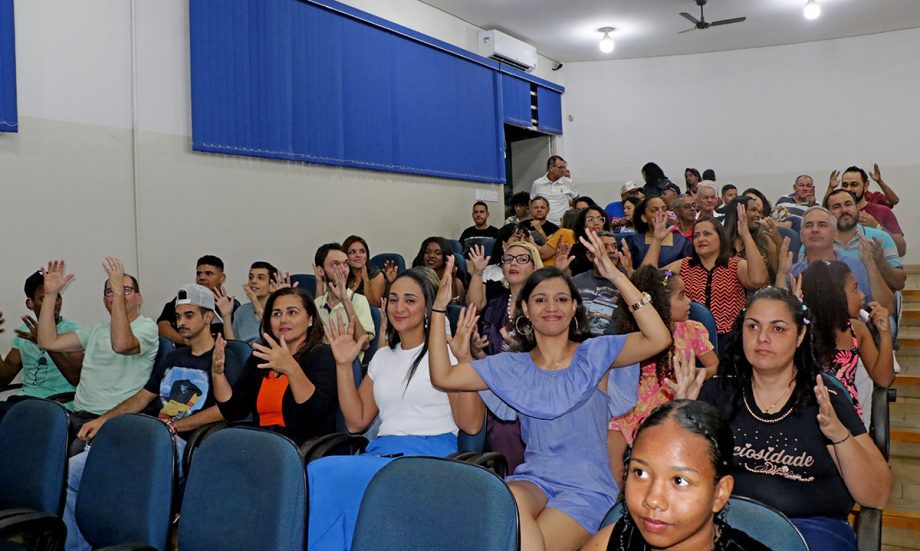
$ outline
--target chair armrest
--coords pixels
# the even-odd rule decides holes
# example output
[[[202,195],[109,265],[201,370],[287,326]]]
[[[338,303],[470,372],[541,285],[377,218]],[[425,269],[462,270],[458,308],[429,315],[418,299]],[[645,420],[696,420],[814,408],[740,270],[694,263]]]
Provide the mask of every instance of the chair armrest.
[[[0,510],[0,520],[6,519],[11,517],[29,513],[33,513],[37,510],[28,508],[11,508],[9,509]]]
[[[890,430],[889,403],[894,401],[896,397],[896,389],[881,387],[876,386],[873,390],[871,402],[871,420],[870,435],[877,446],[887,461],[889,457],[890,439]]]
[[[468,461],[481,453],[482,452],[468,451],[459,451],[454,453],[447,456],[447,458],[457,461],[464,462],[470,462]]]
[[[14,538],[21,541],[25,549],[62,549],[66,536],[66,527],[61,519],[57,516],[35,511],[31,511],[6,517],[0,520],[0,541],[7,540]]]
[[[300,449],[306,463],[323,457],[335,455],[356,455],[363,453],[369,443],[365,437],[343,433],[333,433],[308,440],[302,444]]]
[[[508,474],[509,465],[507,459],[503,454],[496,452],[487,452],[479,455],[469,462],[483,467],[495,473],[500,478],[504,479]]]
[[[75,395],[75,391],[71,391],[69,392],[59,393],[47,397],[46,399],[58,402],[59,403],[65,403],[73,401]]]
[[[861,507],[858,515],[856,532],[858,543],[858,549],[861,551],[879,551],[881,547],[882,517],[882,511],[878,509]]]

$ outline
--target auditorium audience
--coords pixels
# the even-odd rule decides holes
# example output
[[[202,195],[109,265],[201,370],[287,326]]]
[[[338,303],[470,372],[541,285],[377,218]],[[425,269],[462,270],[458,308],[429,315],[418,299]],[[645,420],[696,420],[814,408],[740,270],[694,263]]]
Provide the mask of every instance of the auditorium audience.
[[[738,194],[738,188],[733,184],[729,183],[722,186],[720,198],[721,206],[716,209],[716,213],[724,215],[727,206]]]
[[[135,394],[148,381],[159,346],[156,323],[140,314],[142,299],[137,279],[124,272],[124,266],[118,258],[107,256],[103,266],[107,276],[103,290],[103,302],[111,319],[64,333],[58,333],[54,308],[43,308],[39,314],[37,328],[38,347],[50,352],[69,353],[84,352],[83,362],[76,374],[76,389],[70,421],[74,431],[78,431],[86,423],[107,412]],[[64,260],[52,260],[43,271],[44,300],[56,302],[58,297],[76,276],[66,273]],[[71,447],[71,455],[78,453],[84,448],[82,440],[76,439]]]
[[[634,225],[637,233],[624,237],[632,259],[638,263],[656,266],[662,266],[681,259],[689,255],[692,248],[692,243],[679,233],[672,232],[667,223],[666,206],[663,200],[659,197],[647,197],[639,206],[634,217]]]
[[[867,201],[866,195],[868,188],[868,175],[864,170],[856,166],[851,166],[845,170],[838,180],[836,170],[831,174],[828,195],[831,191],[831,186],[851,191],[854,195],[859,211],[859,223],[865,226],[873,227],[888,233],[895,242],[899,256],[903,256],[906,252],[906,244],[903,232],[891,208],[879,203]]]
[[[627,551],[670,550],[767,551],[767,547],[727,524],[723,516],[734,486],[732,471],[734,442],[730,425],[718,411],[708,404],[693,400],[678,400],[663,404],[654,411],[640,427],[625,466],[627,473],[624,490],[626,514],[615,523],[600,530],[584,549],[590,551],[613,549]]]
[[[803,174],[797,177],[794,182],[792,193],[779,197],[775,203],[776,209],[781,207],[786,210],[781,221],[788,223],[788,227],[797,232],[800,230],[801,218],[806,209],[816,204],[814,180],[811,176]]]
[[[672,204],[672,209],[677,217],[677,222],[672,230],[679,233],[689,240],[692,240],[692,236],[693,226],[696,220],[697,211],[695,199],[689,194],[681,194],[676,197]]]
[[[558,225],[547,218],[549,213],[550,205],[547,199],[541,196],[531,198],[530,209],[531,218],[521,223],[521,225],[529,229],[534,239],[535,243],[539,246],[545,245],[549,237],[555,233],[559,229]]]
[[[339,243],[328,243],[319,247],[314,256],[314,268],[316,273],[318,289],[320,280],[324,283],[325,291],[317,296],[314,301],[321,321],[325,324],[333,315],[342,315],[349,325],[353,323],[357,325],[355,335],[359,336],[363,333],[368,334],[368,341],[364,341],[364,350],[368,347],[368,342],[374,338],[375,330],[369,304],[365,296],[350,290],[347,285],[347,278],[351,271],[345,250]]]
[[[642,187],[630,180],[624,183],[620,189],[620,200],[606,204],[605,211],[610,219],[615,221],[624,217],[625,201],[630,197],[638,197],[641,202],[642,197]]]
[[[240,306],[233,315],[232,324],[224,324],[224,338],[230,340],[236,339],[251,343],[261,338],[260,327],[266,302],[272,290],[273,282],[279,275],[279,270],[269,263],[262,261],[257,261],[252,264],[248,273],[247,283],[242,284],[243,290],[250,302]],[[221,315],[225,312],[229,300],[223,299]]]
[[[335,432],[338,404],[335,362],[329,346],[323,343],[324,332],[317,307],[307,291],[298,288],[286,287],[273,292],[267,300],[261,326],[262,335],[259,342],[254,343],[252,355],[243,367],[239,381],[232,388],[226,376],[226,341],[218,337],[211,367],[211,373],[217,405],[223,417],[232,421],[250,418],[255,425],[287,436],[299,444],[313,437]]]
[[[686,168],[684,173],[685,179],[685,192],[695,197],[698,185],[701,180],[701,176],[699,170],[695,168]]]
[[[74,392],[84,355],[82,350],[70,352],[53,352],[44,349],[37,345],[38,321],[45,299],[44,277],[41,271],[36,271],[25,280],[24,289],[26,297],[25,305],[35,316],[24,315],[21,319],[23,324],[13,332],[17,335],[13,340],[11,349],[4,359],[0,359],[0,386],[9,384],[18,374],[22,372],[22,384],[21,393],[0,403],[0,419],[13,404],[27,397],[44,398],[63,393]],[[57,333],[62,334],[75,331],[79,328],[78,324],[61,316],[63,300],[59,293],[54,302],[48,304],[48,308],[53,310],[53,318]]]
[[[569,252],[574,258],[569,265],[569,270],[572,275],[577,275],[592,270],[594,266],[593,262],[587,258],[587,250],[584,245],[580,242],[580,239],[586,237],[589,231],[597,232],[602,231],[606,231],[610,229],[610,223],[605,212],[597,206],[581,211],[575,224],[574,237],[576,241]]]
[[[587,324],[579,294],[562,272],[552,267],[535,271],[528,279],[516,301],[514,325],[517,329],[517,352],[507,352],[473,361],[466,346],[476,321],[474,305],[463,313],[454,339],[456,359],[450,358],[444,332],[446,320],[443,313],[450,297],[450,278],[443,277],[435,304],[429,337],[431,382],[440,388],[480,392],[490,410],[504,420],[520,419],[526,446],[525,461],[506,479],[518,506],[522,549],[575,549],[585,544],[615,500],[618,491],[610,471],[606,443],[606,423],[610,412],[621,413],[634,405],[638,371],[633,364],[664,349],[670,343],[669,331],[653,308],[647,307],[651,299],[642,295],[604,253],[604,244],[591,232],[585,246],[592,252],[601,274],[618,288],[625,303],[633,310],[641,332],[588,339]]]
[[[706,217],[718,217],[715,211],[718,206],[719,198],[715,183],[711,180],[705,179],[699,183],[696,197],[697,217],[699,219]]]
[[[608,280],[601,275],[594,261],[593,253],[587,251],[586,256],[588,261],[592,263],[591,269],[571,277],[572,284],[577,288],[582,299],[582,303],[588,322],[590,333],[594,336],[617,334],[615,322],[618,308],[619,292]],[[616,236],[611,232],[603,230],[596,233],[598,237],[604,246],[604,252],[614,264],[616,268],[624,272],[628,277],[632,269],[631,262],[627,248],[625,254],[618,251]]]
[[[475,393],[445,392],[442,386],[434,387],[429,372],[429,333],[439,333],[442,341],[447,334],[445,326],[434,321],[441,312],[441,320],[453,292],[451,277],[454,257],[450,256],[443,272],[445,286],[443,300],[435,305],[435,296],[438,291],[436,274],[427,267],[416,267],[400,275],[391,287],[386,305],[387,327],[387,345],[377,350],[359,387],[354,378],[353,363],[368,337],[354,333],[354,324],[345,325],[344,320],[336,315],[327,325],[336,364],[339,404],[349,432],[360,432],[366,429],[378,415],[381,421],[377,438],[369,445],[363,456],[327,457],[311,462],[308,467],[310,500],[309,550],[349,549],[362,494],[373,475],[394,457],[415,455],[446,456],[457,451],[457,429],[473,434],[480,430],[484,415],[483,403]],[[469,333],[465,334],[467,341],[465,350],[469,350]]]
[[[513,214],[507,217],[504,222],[506,224],[515,224],[524,221],[530,217],[530,196],[528,192],[523,191],[514,194],[511,198],[510,204],[512,209]]]
[[[644,185],[642,191],[646,199],[652,197],[657,197],[661,195],[671,182],[659,165],[653,162],[649,162],[642,166],[641,173],[644,181]],[[679,193],[679,187],[676,192]]]
[[[488,224],[489,211],[488,206],[484,201],[478,201],[473,204],[472,217],[474,225],[464,229],[459,238],[459,240],[463,248],[463,253],[464,257],[468,256],[470,250],[473,245],[481,245],[485,240],[497,238],[498,228]]]
[[[530,193],[531,201],[539,196],[547,200],[548,208],[546,219],[554,225],[560,224],[563,215],[572,205],[572,201],[579,195],[571,179],[565,175],[567,170],[567,163],[561,156],[553,155],[547,159],[547,170],[545,175],[533,181]]]
[[[448,260],[454,258],[452,248],[445,239],[438,237],[428,237],[423,241],[417,254],[412,263],[412,267],[426,267],[436,272],[440,278],[446,269]],[[464,304],[466,292],[464,282],[457,274],[457,270],[453,268],[451,273],[453,284],[452,304]],[[449,265],[454,267],[454,262]]]
[[[818,370],[810,310],[788,291],[770,287],[754,294],[734,324],[735,334],[720,363],[717,377],[700,387],[692,363],[685,361],[676,366],[677,398],[696,398],[711,404],[731,421],[735,442],[734,493],[756,499],[781,511],[797,526],[812,549],[856,550],[856,537],[847,520],[854,501],[863,507],[884,508],[891,494],[891,474],[883,456],[869,436],[850,399]]]
[[[731,254],[742,256],[746,256],[745,240],[739,232],[738,215],[740,205],[746,214],[748,232],[752,237],[758,253],[763,257],[768,269],[768,276],[771,282],[775,277],[778,265],[778,251],[782,238],[772,220],[764,217],[761,202],[758,198],[747,195],[741,195],[733,200],[727,207],[723,223]],[[775,241],[779,239],[779,244]]]
[[[218,295],[226,295],[223,286],[226,279],[223,260],[213,255],[204,255],[196,263],[196,283],[210,289]],[[164,306],[157,320],[158,333],[178,345],[183,346],[187,344],[176,329],[176,319],[173,300],[169,300]],[[215,320],[211,328],[212,334],[224,334],[223,322]],[[233,313],[241,304],[233,298]],[[232,323],[232,319],[224,319],[228,324]]]
[[[370,256],[370,248],[362,237],[355,235],[351,235],[343,241],[342,245],[345,250],[348,260],[349,271],[346,283],[347,287],[354,293],[363,295],[371,306],[379,307],[385,291],[386,283],[384,272],[369,264]]]
[[[634,222],[636,210],[643,200],[636,196],[628,197],[623,201],[623,218],[614,221],[611,225],[616,233],[622,235],[628,235],[636,232]]]

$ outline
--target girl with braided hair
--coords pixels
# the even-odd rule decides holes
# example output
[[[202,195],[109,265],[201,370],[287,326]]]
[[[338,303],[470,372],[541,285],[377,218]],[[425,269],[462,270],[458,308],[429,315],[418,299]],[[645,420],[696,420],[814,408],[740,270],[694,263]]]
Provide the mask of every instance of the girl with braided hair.
[[[665,269],[660,270],[651,266],[642,266],[634,272],[631,280],[640,291],[647,292],[652,298],[652,304],[672,333],[672,346],[640,363],[641,368],[636,405],[631,411],[611,419],[607,438],[611,469],[618,484],[622,486],[623,474],[623,455],[628,445],[632,444],[635,433],[647,416],[657,407],[673,399],[674,391],[668,383],[674,376],[671,366],[672,357],[676,354],[692,356],[700,360],[707,377],[714,375],[718,364],[718,358],[709,339],[707,330],[701,323],[689,320],[690,300],[686,295],[683,281],[680,275]],[[636,323],[622,299],[618,309],[617,334],[625,334],[637,330]]]
[[[863,507],[883,509],[891,494],[891,474],[883,456],[869,436],[851,401],[828,375],[818,373],[820,363],[816,360],[811,312],[798,298],[786,290],[769,287],[754,293],[737,319],[727,348],[721,359],[717,376],[703,385],[692,364],[683,360],[675,364],[676,398],[697,398],[713,405],[729,419],[735,439],[734,463],[735,493],[758,500],[783,512],[800,530],[812,549],[856,550],[856,537],[846,519],[855,501]]]
[[[720,516],[732,492],[734,481],[731,471],[734,442],[730,426],[714,407],[699,401],[677,400],[662,405],[652,412],[639,428],[626,465],[627,474],[624,491],[626,512],[617,523],[603,528],[585,547],[585,551],[617,550],[630,551],[691,549],[696,550],[766,551],[767,547],[725,523]]]

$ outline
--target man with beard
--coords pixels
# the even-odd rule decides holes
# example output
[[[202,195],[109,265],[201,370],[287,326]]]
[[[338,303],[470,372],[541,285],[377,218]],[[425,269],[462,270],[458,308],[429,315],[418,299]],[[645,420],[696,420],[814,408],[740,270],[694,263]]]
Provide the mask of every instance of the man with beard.
[[[482,245],[486,239],[495,239],[498,234],[498,228],[488,224],[489,212],[488,205],[482,201],[476,201],[473,206],[472,213],[472,218],[474,222],[474,226],[470,226],[463,231],[459,239],[463,247],[464,255],[467,255],[472,246],[477,245]]]
[[[867,201],[866,194],[868,187],[868,175],[864,170],[856,166],[851,166],[844,171],[838,183],[838,174],[836,170],[830,175],[829,189],[838,187],[852,192],[857,200],[857,206],[860,211],[858,220],[861,225],[883,230],[890,234],[896,245],[899,256],[903,256],[906,252],[906,243],[903,232],[899,225],[896,217],[890,208],[880,204]]]
[[[875,301],[892,311],[895,303],[891,291],[884,281],[872,257],[872,253],[866,242],[862,245],[858,256],[838,254],[834,245],[837,234],[837,221],[829,210],[819,205],[808,209],[803,215],[800,236],[804,249],[804,256],[800,255],[801,259],[790,268],[789,273],[792,277],[798,276],[814,262],[839,260],[847,265],[857,280],[860,289],[864,294],[866,303]]]
[[[835,248],[839,256],[859,256],[860,244],[864,242],[871,250],[873,260],[888,287],[896,291],[904,289],[907,276],[892,236],[882,230],[860,224],[859,219],[858,201],[853,192],[841,188],[830,193],[825,200],[825,206],[837,219],[838,234],[835,240]]]

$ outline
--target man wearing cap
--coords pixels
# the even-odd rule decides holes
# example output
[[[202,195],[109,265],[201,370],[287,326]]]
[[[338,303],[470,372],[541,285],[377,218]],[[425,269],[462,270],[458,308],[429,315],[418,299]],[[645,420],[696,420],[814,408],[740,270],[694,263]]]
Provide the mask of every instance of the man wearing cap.
[[[159,345],[156,325],[152,319],[140,315],[142,300],[138,282],[134,277],[125,273],[123,264],[117,257],[107,257],[103,266],[108,277],[104,286],[103,301],[111,319],[62,334],[57,333],[54,308],[42,308],[39,314],[37,336],[38,346],[50,352],[85,352],[82,364],[77,374],[78,380],[70,422],[76,431],[85,423],[108,411],[137,392],[149,378]],[[68,284],[75,278],[75,274],[66,274],[64,260],[49,261],[44,271],[44,301],[52,305]],[[71,451],[77,454],[83,447],[78,443]]]
[[[620,194],[621,200],[610,203],[604,208],[611,220],[615,220],[623,219],[625,215],[623,211],[623,202],[629,197],[634,196],[643,199],[642,187],[633,181],[628,181],[621,186]]]
[[[159,409],[158,416],[177,437],[175,450],[181,478],[182,459],[185,447],[183,436],[195,429],[223,418],[213,396],[210,374],[216,342],[210,331],[211,322],[219,319],[213,294],[209,288],[196,284],[189,284],[179,290],[174,302],[177,332],[188,342],[188,346],[177,348],[155,367],[143,388],[101,416],[83,425],[77,436],[85,442],[90,442],[104,424],[120,414],[142,412],[157,398]],[[67,525],[67,549],[89,548],[75,523],[74,509],[84,466],[92,446],[88,444],[86,450],[70,459],[64,520]],[[224,355],[222,345],[219,352],[227,369],[237,369],[239,360],[231,354]]]
[[[567,163],[563,158],[557,155],[552,155],[547,162],[547,173],[533,182],[530,195],[531,200],[537,197],[545,197],[549,204],[549,212],[546,219],[558,226],[561,222],[562,217],[571,206],[574,199],[578,194],[572,180],[566,177]]]

